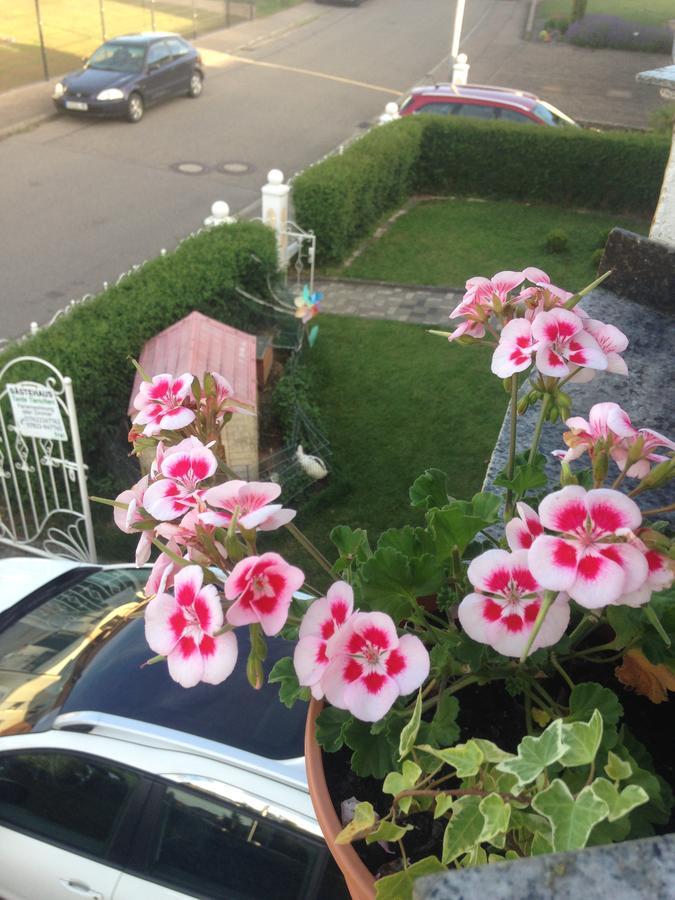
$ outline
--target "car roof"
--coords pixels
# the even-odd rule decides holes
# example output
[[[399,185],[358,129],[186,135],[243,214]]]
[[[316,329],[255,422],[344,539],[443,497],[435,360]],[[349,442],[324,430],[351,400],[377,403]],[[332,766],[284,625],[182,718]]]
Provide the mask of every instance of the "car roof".
[[[0,613],[4,612],[34,592],[65,573],[78,568],[81,564],[75,561],[60,559],[50,559],[18,557],[12,557],[0,560],[0,582],[2,589],[0,596]]]
[[[149,44],[169,37],[182,39],[179,34],[168,32],[145,32],[141,33],[124,34],[107,40],[106,44],[121,42],[131,44]]]
[[[502,87],[470,84],[464,85],[457,85],[449,83],[440,83],[430,86],[423,86],[412,88],[411,96],[430,96],[448,98],[461,98],[486,102],[493,102],[530,110],[539,103],[539,98],[531,93],[510,88]]]

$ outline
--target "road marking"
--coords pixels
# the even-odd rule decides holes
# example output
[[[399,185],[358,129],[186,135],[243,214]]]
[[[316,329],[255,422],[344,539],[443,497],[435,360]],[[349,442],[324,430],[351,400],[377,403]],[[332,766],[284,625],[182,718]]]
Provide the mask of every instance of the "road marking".
[[[255,60],[227,53],[216,51],[199,49],[200,54],[206,66],[219,67],[224,67],[235,63],[239,63],[293,73],[331,81],[338,83],[359,87],[397,97],[401,95],[403,91],[339,76],[302,68]]]

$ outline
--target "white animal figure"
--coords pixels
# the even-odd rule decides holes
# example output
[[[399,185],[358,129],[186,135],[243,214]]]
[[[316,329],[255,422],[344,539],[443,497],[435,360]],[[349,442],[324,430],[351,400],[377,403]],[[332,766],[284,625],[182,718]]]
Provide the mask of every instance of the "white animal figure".
[[[324,462],[318,456],[309,455],[304,453],[302,445],[298,445],[296,452],[296,457],[304,472],[311,478],[315,480],[320,480],[327,476],[328,470]]]

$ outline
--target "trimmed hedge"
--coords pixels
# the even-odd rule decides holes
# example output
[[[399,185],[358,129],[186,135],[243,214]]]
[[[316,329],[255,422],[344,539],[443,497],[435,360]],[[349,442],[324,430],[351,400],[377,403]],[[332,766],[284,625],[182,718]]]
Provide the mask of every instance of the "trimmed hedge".
[[[338,157],[330,157],[294,180],[294,201],[298,223],[304,228],[312,228],[317,236],[317,258],[323,264],[342,260],[383,216],[412,192],[510,199],[649,216],[656,207],[669,150],[669,137],[647,133],[597,132],[572,128],[563,129],[430,116],[408,118],[373,130]],[[364,189],[376,177],[377,193]]]
[[[16,356],[32,355],[46,359],[73,380],[83,451],[91,469],[92,488],[111,483],[103,464],[103,444],[110,429],[118,428],[126,413],[135,372],[129,358],[138,358],[144,343],[160,331],[195,310],[245,331],[255,332],[260,320],[259,314],[241,301],[235,289],[239,285],[251,293],[262,294],[266,292],[266,278],[273,275],[277,268],[275,237],[270,229],[259,223],[242,222],[209,230],[187,239],[173,252],[155,259],[43,330],[0,353],[0,367]],[[26,364],[19,373],[20,377],[31,377],[31,366]]]

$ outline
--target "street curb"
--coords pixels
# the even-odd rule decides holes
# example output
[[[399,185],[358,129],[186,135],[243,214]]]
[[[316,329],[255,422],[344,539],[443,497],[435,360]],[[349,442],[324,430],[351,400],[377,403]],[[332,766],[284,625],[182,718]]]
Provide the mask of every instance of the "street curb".
[[[56,112],[46,113],[15,123],[0,130],[0,141],[13,135],[19,133],[29,130],[48,120],[56,118],[58,115],[57,111]]]

